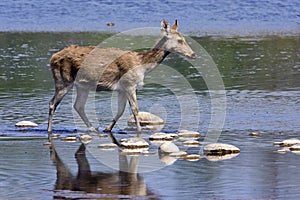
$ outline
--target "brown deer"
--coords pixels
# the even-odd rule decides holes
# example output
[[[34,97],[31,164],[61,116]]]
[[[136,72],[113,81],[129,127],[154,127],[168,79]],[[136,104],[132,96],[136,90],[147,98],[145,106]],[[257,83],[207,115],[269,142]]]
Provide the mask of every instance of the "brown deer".
[[[75,84],[77,92],[74,108],[85,123],[91,132],[96,130],[89,121],[85,113],[85,106],[87,99],[90,90],[98,91],[109,90],[118,92],[118,111],[112,122],[104,131],[110,132],[118,120],[122,115],[126,106],[127,99],[128,100],[136,122],[137,130],[140,134],[141,128],[138,117],[138,106],[136,96],[136,91],[139,86],[143,85],[143,80],[145,76],[164,60],[167,55],[172,52],[178,53],[189,58],[194,58],[195,54],[187,43],[185,39],[177,30],[178,27],[176,19],[174,25],[170,28],[168,21],[164,20],[161,23],[161,31],[163,36],[153,49],[146,52],[142,52],[128,51],[115,48],[88,47],[72,46],[67,47],[52,56],[50,62],[52,72],[55,83],[55,93],[49,105],[49,111],[48,132],[52,134],[52,121],[54,113],[58,105],[66,94]]]

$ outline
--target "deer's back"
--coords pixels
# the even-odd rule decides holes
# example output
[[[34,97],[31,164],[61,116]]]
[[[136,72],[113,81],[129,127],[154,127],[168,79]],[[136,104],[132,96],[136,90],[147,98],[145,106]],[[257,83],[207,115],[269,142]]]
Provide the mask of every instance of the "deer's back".
[[[86,58],[87,56],[95,47],[87,47],[73,46],[69,46],[56,53],[51,57],[50,62],[50,66],[53,73],[53,77],[56,82],[60,81],[66,84],[71,83],[73,83],[76,77],[77,73],[81,66],[81,65]]]
[[[92,46],[69,46],[56,53],[52,56],[50,60],[50,64],[53,74],[56,83],[61,82],[61,84],[66,85],[72,84],[75,80],[77,84],[83,84],[88,85],[93,87],[95,86],[101,90],[113,90],[116,84],[124,74],[135,66],[140,64],[139,57],[137,57],[138,52],[124,50],[115,48],[104,48]]]

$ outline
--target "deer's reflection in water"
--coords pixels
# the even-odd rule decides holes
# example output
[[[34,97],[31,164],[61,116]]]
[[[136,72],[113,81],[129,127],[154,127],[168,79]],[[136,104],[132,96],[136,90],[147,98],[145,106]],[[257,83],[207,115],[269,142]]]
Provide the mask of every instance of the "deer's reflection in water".
[[[83,143],[78,149],[75,154],[75,158],[77,163],[78,170],[76,175],[73,175],[66,164],[65,164],[56,151],[54,147],[51,148],[51,158],[57,169],[57,179],[55,187],[55,190],[74,191],[81,191],[87,194],[101,194],[106,195],[110,197],[118,197],[119,195],[142,196],[146,196],[152,199],[159,199],[147,189],[143,177],[139,176],[137,172],[139,157],[135,156],[131,157],[129,161],[126,155],[119,155],[119,163],[120,171],[112,173],[96,172],[92,172],[90,165],[86,156],[86,148]]]

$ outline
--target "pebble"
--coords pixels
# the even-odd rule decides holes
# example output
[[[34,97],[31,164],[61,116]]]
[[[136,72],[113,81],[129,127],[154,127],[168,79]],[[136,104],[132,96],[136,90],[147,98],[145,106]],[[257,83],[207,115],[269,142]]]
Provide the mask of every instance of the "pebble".
[[[252,132],[254,133],[250,133],[249,136],[255,136],[253,137],[257,136],[260,136],[260,134],[256,132]]]
[[[39,125],[35,123],[30,121],[20,121],[19,123],[18,121],[15,125],[16,127],[27,128],[37,127]]]
[[[52,143],[48,141],[49,142],[46,142],[42,145],[45,146],[52,146]]]
[[[69,137],[65,137],[61,138],[62,141],[71,142],[76,142],[76,139],[78,139],[74,136],[67,136]]]
[[[218,155],[233,154],[240,153],[240,149],[234,146],[229,144],[219,143],[213,143],[206,145],[203,149],[204,153],[208,155]]]
[[[200,142],[196,140],[186,140],[188,141],[184,141],[183,144],[185,146],[192,147],[196,147],[200,145]]]
[[[139,120],[141,125],[143,126],[150,125],[159,125],[164,124],[164,120],[157,116],[151,113],[147,112],[139,112],[138,115]],[[133,115],[132,114],[128,120],[128,125],[135,125],[135,120]]]
[[[193,161],[197,161],[201,159],[201,156],[197,154],[189,154],[191,155],[186,155],[182,157],[184,160]]]

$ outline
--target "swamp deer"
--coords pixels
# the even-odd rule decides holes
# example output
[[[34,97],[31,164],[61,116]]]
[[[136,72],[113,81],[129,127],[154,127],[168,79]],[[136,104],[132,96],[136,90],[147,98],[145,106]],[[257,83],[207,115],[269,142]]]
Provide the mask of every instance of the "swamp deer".
[[[50,64],[55,84],[55,93],[50,102],[49,111],[48,132],[52,134],[52,121],[54,113],[58,105],[66,94],[75,84],[77,92],[74,108],[91,132],[96,130],[89,121],[84,111],[89,92],[90,90],[98,91],[109,90],[118,92],[118,110],[116,115],[110,125],[106,127],[105,132],[110,132],[118,120],[122,115],[126,106],[127,99],[128,100],[136,122],[137,130],[140,134],[141,128],[138,117],[138,107],[136,95],[136,91],[139,86],[143,85],[143,80],[145,76],[164,60],[167,55],[172,52],[178,53],[189,58],[194,58],[195,54],[181,34],[177,30],[178,27],[176,19],[174,25],[170,28],[168,21],[164,20],[161,23],[161,32],[163,36],[153,49],[146,52],[138,52],[113,48],[90,47],[70,46],[65,48],[51,57]]]

